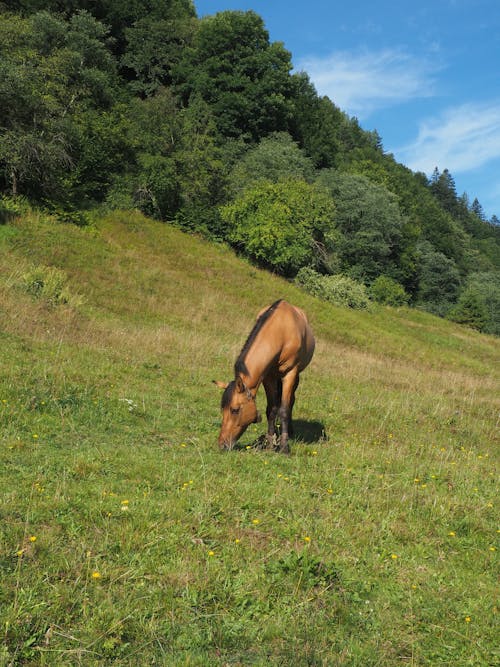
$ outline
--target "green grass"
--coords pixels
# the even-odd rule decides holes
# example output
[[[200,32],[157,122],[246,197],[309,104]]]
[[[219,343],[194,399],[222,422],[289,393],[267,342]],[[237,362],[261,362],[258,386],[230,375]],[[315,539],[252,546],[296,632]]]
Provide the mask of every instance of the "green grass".
[[[382,309],[363,314],[329,306],[234,257],[233,253],[134,214],[115,214],[84,230],[32,215],[0,229],[0,665],[380,665],[498,665],[498,475],[499,341],[417,311]],[[230,380],[232,366],[259,309],[283,296],[308,312],[318,341],[315,358],[302,377],[295,411],[300,431],[289,458],[250,447],[264,426],[253,426],[243,438],[241,450],[221,454],[217,447],[220,396],[211,379]],[[26,293],[22,277],[41,267],[57,267],[66,278],[66,291],[75,298],[58,305]]]

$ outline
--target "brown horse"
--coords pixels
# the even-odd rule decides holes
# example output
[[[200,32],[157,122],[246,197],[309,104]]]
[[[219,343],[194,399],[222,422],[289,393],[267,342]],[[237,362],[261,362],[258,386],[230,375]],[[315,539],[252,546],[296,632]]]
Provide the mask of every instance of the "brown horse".
[[[276,441],[276,422],[279,417],[280,424],[280,438],[277,450],[289,454],[288,437],[292,434],[291,419],[296,390],[299,383],[299,374],[310,362],[314,352],[315,340],[306,316],[302,310],[282,300],[278,300],[270,306],[259,313],[255,324],[235,364],[235,379],[228,384],[216,382],[218,386],[224,389],[221,404],[223,419],[218,442],[221,449],[231,449],[250,424],[261,420],[256,406],[256,395],[261,383],[264,384],[267,400],[267,416],[268,426],[266,438],[268,448],[274,448]]]

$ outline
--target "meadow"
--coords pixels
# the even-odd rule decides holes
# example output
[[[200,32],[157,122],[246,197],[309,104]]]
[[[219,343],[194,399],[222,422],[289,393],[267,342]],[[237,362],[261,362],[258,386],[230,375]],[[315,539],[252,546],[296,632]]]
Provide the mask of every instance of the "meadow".
[[[498,647],[498,486],[499,340],[414,310],[376,307],[363,313],[335,307],[307,295],[293,285],[257,269],[228,250],[133,213],[113,213],[81,229],[33,212],[0,227],[0,665],[337,666],[492,666],[500,663]],[[296,432],[289,457],[256,449],[253,444],[265,426],[252,425],[233,452],[218,452],[220,393],[211,380],[231,380],[233,364],[260,308],[282,297],[306,309],[317,339],[316,356],[302,377],[295,408]],[[266,407],[262,389],[257,404]]]

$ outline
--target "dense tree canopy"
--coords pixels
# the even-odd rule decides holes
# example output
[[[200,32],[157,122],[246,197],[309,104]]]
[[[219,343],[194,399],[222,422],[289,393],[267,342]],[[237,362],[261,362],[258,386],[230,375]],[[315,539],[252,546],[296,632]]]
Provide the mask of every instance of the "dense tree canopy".
[[[91,0],[4,0],[0,12],[0,220],[8,218],[1,211],[17,208],[11,197],[25,196],[35,205],[46,207],[67,219],[95,206],[136,207],[157,218],[229,243],[258,263],[291,277],[302,271],[304,289],[321,285],[322,293],[331,295],[345,288],[384,303],[395,305],[410,303],[498,335],[498,303],[500,260],[500,228],[497,217],[487,220],[479,200],[458,194],[451,172],[435,170],[430,178],[410,170],[385,153],[378,133],[364,130],[328,98],[319,96],[305,71],[292,73],[291,55],[280,42],[271,42],[261,17],[252,11],[225,11],[198,20],[191,0]]]
[[[268,34],[260,17],[252,11],[246,12],[227,11],[200,20],[191,48],[186,49],[179,71],[179,88],[188,102],[192,98],[200,97],[212,107],[219,131],[223,137],[242,137],[247,140],[258,140],[271,132],[286,129],[291,113],[291,105],[289,99],[291,61],[289,52],[279,43],[270,44]]]

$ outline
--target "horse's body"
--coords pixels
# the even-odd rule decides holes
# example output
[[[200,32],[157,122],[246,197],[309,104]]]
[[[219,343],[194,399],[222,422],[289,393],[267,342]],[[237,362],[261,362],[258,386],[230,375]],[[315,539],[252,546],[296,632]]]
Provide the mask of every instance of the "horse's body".
[[[256,395],[260,385],[264,385],[267,398],[267,414],[268,426],[266,438],[268,447],[274,447],[276,440],[276,422],[279,417],[281,428],[279,446],[280,451],[289,453],[288,437],[291,432],[291,418],[296,389],[299,382],[299,374],[310,362],[314,352],[315,340],[306,316],[302,310],[282,300],[278,300],[270,306],[259,313],[255,324],[235,364],[235,380],[228,384],[216,383],[225,390],[221,402],[223,418],[219,441],[219,447],[230,450],[251,422],[260,421],[255,402]]]

